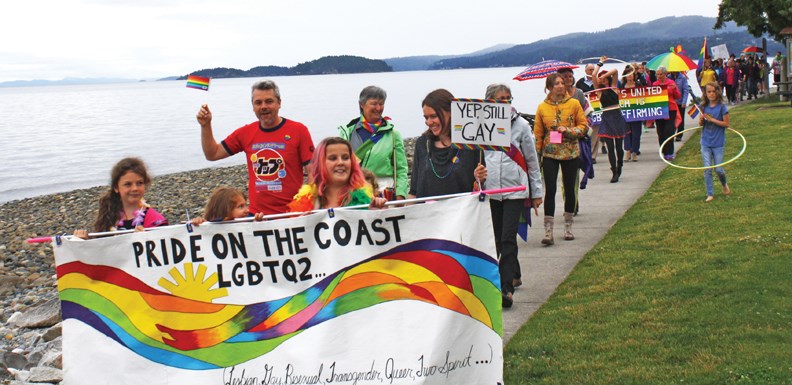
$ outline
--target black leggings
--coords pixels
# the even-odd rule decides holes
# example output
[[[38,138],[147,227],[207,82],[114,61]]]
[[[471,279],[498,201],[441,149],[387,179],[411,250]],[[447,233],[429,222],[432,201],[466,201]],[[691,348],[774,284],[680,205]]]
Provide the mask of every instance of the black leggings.
[[[676,128],[674,124],[676,117],[677,111],[669,111],[669,119],[659,119],[655,121],[658,138],[658,143],[661,144],[676,133]],[[674,155],[674,141],[670,139],[662,149],[662,153],[665,155]]]
[[[608,157],[611,168],[614,169],[618,167],[622,167],[623,163],[624,155],[623,143],[624,139],[622,138],[600,138],[605,144],[608,150]]]
[[[560,167],[562,174],[562,180],[564,191],[564,212],[573,213],[576,205],[576,179],[579,167],[579,158],[567,160],[557,160],[544,156],[542,162],[545,186],[544,216],[554,216],[555,208],[555,198],[557,187],[558,172]]]

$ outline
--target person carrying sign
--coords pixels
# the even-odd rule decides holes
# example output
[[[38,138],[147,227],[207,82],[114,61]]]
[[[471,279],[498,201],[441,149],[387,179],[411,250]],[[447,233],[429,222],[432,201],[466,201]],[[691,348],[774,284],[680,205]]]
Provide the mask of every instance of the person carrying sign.
[[[408,195],[407,160],[403,140],[401,133],[395,129],[389,118],[383,116],[384,107],[387,94],[382,88],[375,86],[367,86],[361,92],[359,98],[360,117],[353,119],[347,124],[338,127],[340,137],[349,141],[361,167],[374,173],[385,198],[389,200],[402,200]]]
[[[511,112],[511,145],[508,152],[485,150],[488,179],[488,188],[493,189],[520,186],[528,186],[528,190],[509,193],[489,195],[497,254],[500,255],[499,270],[501,279],[502,301],[503,307],[511,307],[513,302],[512,297],[516,286],[521,285],[518,255],[518,247],[516,239],[521,214],[530,218],[530,207],[538,213],[538,208],[542,203],[543,189],[540,170],[535,148],[535,141],[528,122],[512,107]],[[494,99],[511,102],[512,96],[510,88],[503,84],[490,84],[486,90],[485,99]]]

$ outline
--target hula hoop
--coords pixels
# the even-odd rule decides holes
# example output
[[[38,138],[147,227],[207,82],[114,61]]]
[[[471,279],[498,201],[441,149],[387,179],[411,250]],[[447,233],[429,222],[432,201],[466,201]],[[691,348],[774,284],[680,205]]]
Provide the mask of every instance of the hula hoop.
[[[598,60],[601,58],[597,57],[589,57],[591,58],[586,58],[580,59],[575,63],[578,64],[583,64],[583,62],[590,60]],[[609,58],[605,61],[612,61],[610,60],[616,61],[622,63],[629,63],[626,61],[624,61],[620,59],[614,58]]]
[[[673,135],[664,141],[660,146],[658,150],[658,154],[663,162],[671,166],[682,169],[689,170],[701,170],[712,169],[726,165],[733,162],[737,159],[742,156],[745,151],[747,147],[747,141],[743,135],[736,130],[729,127],[725,128],[740,136],[743,141],[743,146],[739,153],[733,158],[718,164],[712,166],[692,167],[682,166],[676,165],[670,162],[663,157],[662,150],[666,143],[685,132],[697,129],[703,126],[691,127],[693,128],[686,129]]]

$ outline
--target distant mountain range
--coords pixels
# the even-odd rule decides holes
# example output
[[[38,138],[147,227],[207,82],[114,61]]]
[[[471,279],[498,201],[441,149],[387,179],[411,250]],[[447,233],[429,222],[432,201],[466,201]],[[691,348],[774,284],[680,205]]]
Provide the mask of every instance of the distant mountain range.
[[[278,76],[377,72],[525,66],[546,59],[554,59],[575,62],[587,58],[597,58],[602,55],[627,61],[646,61],[680,43],[691,58],[696,59],[705,35],[710,47],[725,43],[730,53],[738,54],[749,45],[761,45],[761,39],[750,35],[745,28],[729,22],[724,28],[714,31],[715,18],[699,16],[664,17],[645,23],[630,23],[605,31],[572,33],[527,44],[502,44],[462,55],[434,55],[371,59],[355,56],[327,56],[291,67],[272,66],[266,65],[244,70],[232,68],[217,68],[197,70],[189,74],[218,78]],[[139,80],[121,79],[66,79],[59,81],[36,80],[0,83],[0,87],[9,86],[135,82]],[[768,38],[767,49],[771,56],[775,51],[784,51],[783,45]],[[186,79],[184,75],[166,77],[159,80]]]
[[[698,58],[704,37],[707,37],[709,47],[725,43],[730,53],[738,54],[749,45],[761,45],[761,39],[751,36],[745,27],[740,27],[731,21],[723,28],[716,31],[712,29],[716,19],[702,16],[683,16],[681,17],[667,17],[644,23],[629,23],[616,28],[603,31],[587,33],[573,33],[531,43],[517,45],[504,49],[477,55],[471,54],[440,58],[428,64],[426,59],[422,56],[384,59],[395,71],[408,70],[431,70],[467,68],[507,67],[524,66],[547,59],[562,60],[575,63],[582,59],[599,57],[603,54],[626,61],[647,61],[653,57],[677,45],[682,45],[688,56],[694,59]],[[768,39],[768,52],[784,51],[784,47],[779,43]]]

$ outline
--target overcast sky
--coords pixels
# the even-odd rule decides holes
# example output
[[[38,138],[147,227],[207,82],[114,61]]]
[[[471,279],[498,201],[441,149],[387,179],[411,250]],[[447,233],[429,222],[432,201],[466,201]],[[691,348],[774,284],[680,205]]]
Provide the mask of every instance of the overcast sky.
[[[217,67],[231,67],[245,70],[260,65],[292,66],[328,55],[355,55],[379,59],[402,56],[469,53],[498,44],[522,44],[573,32],[592,32],[613,28],[631,22],[645,22],[667,16],[699,15],[713,17],[717,15],[718,0],[610,1],[590,1],[568,0],[561,2],[504,0],[496,1],[449,0],[351,1],[295,0],[24,0],[5,7],[0,25],[0,81],[42,79],[57,80],[67,77],[101,77],[147,79],[186,74],[194,70]]]

